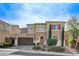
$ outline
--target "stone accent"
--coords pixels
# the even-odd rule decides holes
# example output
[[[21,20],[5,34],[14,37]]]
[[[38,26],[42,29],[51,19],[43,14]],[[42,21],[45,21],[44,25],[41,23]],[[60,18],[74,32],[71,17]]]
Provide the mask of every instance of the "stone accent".
[[[35,39],[37,40],[34,40],[38,42],[42,45],[43,45],[46,39],[46,32],[36,32]],[[41,38],[42,37],[44,38]]]

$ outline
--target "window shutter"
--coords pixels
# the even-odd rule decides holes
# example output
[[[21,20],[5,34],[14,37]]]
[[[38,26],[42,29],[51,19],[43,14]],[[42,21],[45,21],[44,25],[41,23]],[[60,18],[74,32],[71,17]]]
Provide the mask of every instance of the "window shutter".
[[[51,30],[54,30],[54,25],[51,25]]]
[[[61,30],[61,25],[58,25],[58,29]]]

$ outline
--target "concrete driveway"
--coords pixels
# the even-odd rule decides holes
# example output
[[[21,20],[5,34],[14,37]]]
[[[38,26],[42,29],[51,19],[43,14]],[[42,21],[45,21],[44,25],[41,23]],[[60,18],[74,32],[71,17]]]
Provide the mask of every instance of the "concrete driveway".
[[[9,55],[12,53],[14,53],[22,50],[31,51],[32,51],[32,45],[21,45],[19,46],[15,46],[8,48],[0,48],[0,56],[4,56]]]
[[[8,56],[9,54],[19,51],[16,49],[1,49],[0,47],[0,56]]]
[[[28,50],[32,51],[33,50],[32,47],[34,46],[30,45],[18,45],[20,46],[16,46],[10,47],[10,49],[14,49],[23,50]]]

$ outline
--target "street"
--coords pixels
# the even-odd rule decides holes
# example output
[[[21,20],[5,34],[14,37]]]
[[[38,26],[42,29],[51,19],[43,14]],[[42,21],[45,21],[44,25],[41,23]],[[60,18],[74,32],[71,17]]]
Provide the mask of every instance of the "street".
[[[43,54],[31,53],[27,53],[29,52],[25,53],[27,52],[15,52],[9,55],[17,55],[28,56],[63,56],[61,55],[55,55]]]
[[[38,50],[37,51],[32,49],[32,46],[13,46],[15,47],[5,48],[0,48],[0,56],[74,56],[74,54],[70,53],[67,49],[66,51],[68,52],[65,53],[53,52],[44,51]]]

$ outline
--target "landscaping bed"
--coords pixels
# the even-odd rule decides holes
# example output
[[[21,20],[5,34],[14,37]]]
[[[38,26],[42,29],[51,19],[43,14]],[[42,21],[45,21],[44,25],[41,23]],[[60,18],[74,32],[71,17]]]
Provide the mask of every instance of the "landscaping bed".
[[[50,47],[52,48],[48,49],[48,51],[57,52],[65,52],[65,48],[60,46],[53,46],[55,47]]]
[[[42,48],[40,46],[36,45],[31,48],[34,50],[40,50]]]
[[[36,45],[34,42],[32,49],[35,50],[40,50],[41,48],[38,42]]]
[[[2,43],[1,45],[0,43],[0,48],[7,48],[13,46],[11,43]]]

